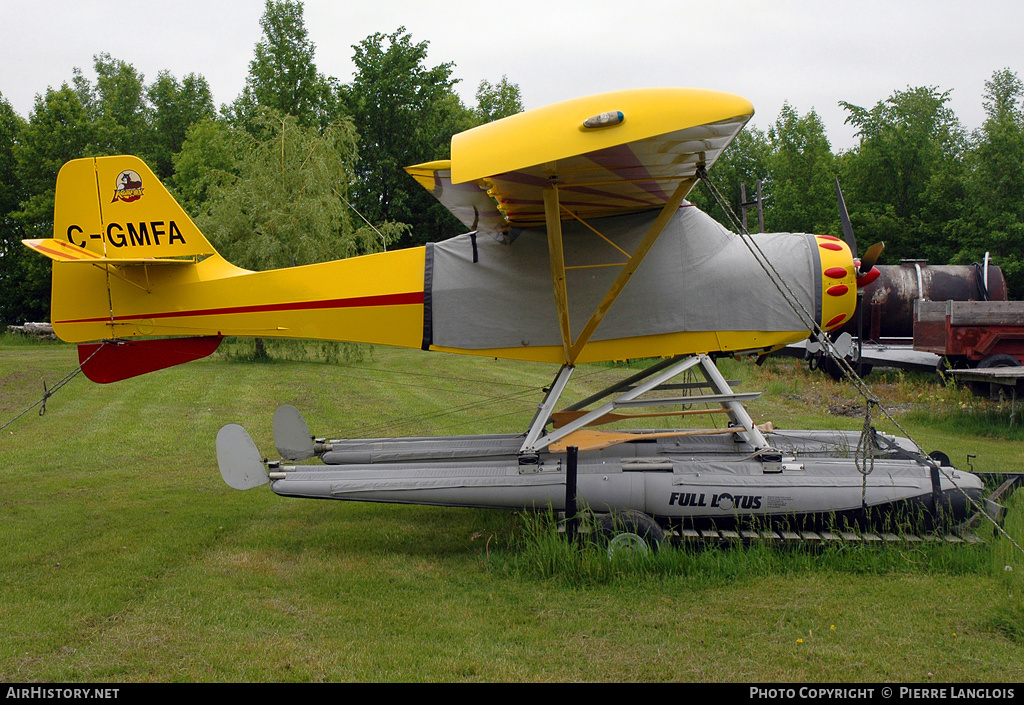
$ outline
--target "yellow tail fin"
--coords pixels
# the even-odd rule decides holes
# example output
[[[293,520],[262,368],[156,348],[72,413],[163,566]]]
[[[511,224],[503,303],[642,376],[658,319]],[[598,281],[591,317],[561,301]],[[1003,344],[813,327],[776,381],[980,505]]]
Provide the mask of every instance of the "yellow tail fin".
[[[74,160],[64,165],[57,178],[54,220],[54,244],[66,243],[84,252],[84,257],[90,259],[97,257],[113,262],[140,262],[146,259],[196,258],[215,253],[214,249],[144,162],[133,156],[115,156]]]

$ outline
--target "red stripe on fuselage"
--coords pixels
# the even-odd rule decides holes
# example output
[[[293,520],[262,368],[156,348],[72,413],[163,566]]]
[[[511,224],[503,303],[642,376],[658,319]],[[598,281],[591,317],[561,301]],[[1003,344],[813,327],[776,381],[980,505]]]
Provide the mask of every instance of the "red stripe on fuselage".
[[[406,293],[338,299],[255,305],[186,311],[134,314],[109,317],[63,320],[55,322],[61,324],[135,320],[236,314],[287,311],[348,308],[422,304],[424,300],[423,292],[410,292]]]

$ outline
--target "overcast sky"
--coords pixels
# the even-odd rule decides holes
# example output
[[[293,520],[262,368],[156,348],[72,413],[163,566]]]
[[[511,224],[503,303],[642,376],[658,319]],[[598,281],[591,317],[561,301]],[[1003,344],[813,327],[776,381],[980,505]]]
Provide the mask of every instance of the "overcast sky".
[[[586,94],[633,87],[690,86],[735,92],[754,102],[756,126],[767,129],[787,100],[801,115],[815,108],[824,121],[836,152],[856,143],[839,100],[868,108],[907,87],[930,86],[952,91],[950,105],[968,130],[982,124],[984,82],[998,69],[1009,68],[1024,78],[1024,3],[1020,0],[837,1],[643,0],[519,0],[515,2],[452,0],[305,0],[305,21],[321,72],[347,83],[352,78],[352,46],[374,32],[390,33],[404,25],[416,41],[429,41],[428,65],[454,61],[461,97],[471,106],[480,80],[498,81],[503,74],[520,86],[527,109]],[[70,81],[75,66],[93,80],[93,55],[103,52],[130,63],[151,83],[162,69],[180,78],[195,71],[208,80],[218,105],[233,101],[241,91],[260,31],[263,0],[148,0],[132,3],[91,0],[0,0],[0,94],[27,118],[36,94]]]

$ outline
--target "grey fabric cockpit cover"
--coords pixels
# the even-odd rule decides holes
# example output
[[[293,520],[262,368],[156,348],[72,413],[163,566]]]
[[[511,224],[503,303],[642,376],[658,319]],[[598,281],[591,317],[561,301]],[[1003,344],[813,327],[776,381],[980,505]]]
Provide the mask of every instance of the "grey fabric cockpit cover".
[[[591,340],[602,340],[685,331],[807,331],[743,241],[697,208],[688,204],[679,209],[604,318]],[[510,244],[487,235],[465,234],[427,247],[425,344],[465,349],[561,345],[545,228],[513,230]],[[621,266],[599,266],[625,263],[627,257],[576,220],[562,223],[571,331],[574,337],[583,328],[619,273]],[[820,319],[821,265],[813,235],[775,233],[752,236],[815,321]],[[593,227],[627,253],[632,253],[657,216],[656,211],[591,221]]]

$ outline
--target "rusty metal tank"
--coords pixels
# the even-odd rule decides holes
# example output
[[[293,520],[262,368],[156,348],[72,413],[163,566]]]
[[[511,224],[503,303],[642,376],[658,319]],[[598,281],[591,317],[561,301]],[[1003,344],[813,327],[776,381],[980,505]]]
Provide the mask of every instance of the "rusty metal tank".
[[[999,267],[990,263],[967,265],[929,265],[926,260],[903,260],[897,265],[876,265],[881,274],[875,281],[865,287],[858,303],[858,309],[848,324],[840,330],[856,337],[862,329],[862,340],[880,342],[888,339],[913,337],[914,315],[914,302],[918,299],[937,301],[955,300],[959,301],[1008,300],[1008,294],[1002,272]]]

